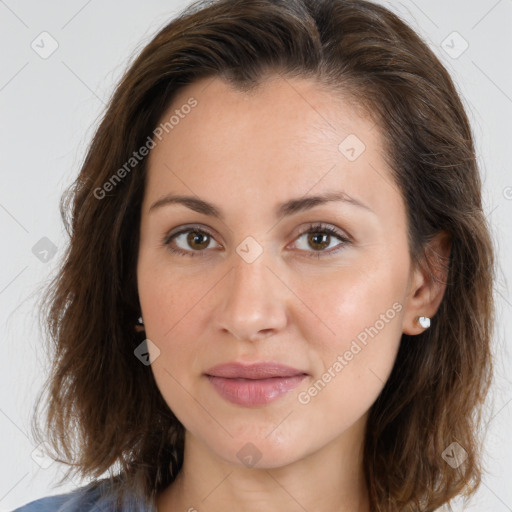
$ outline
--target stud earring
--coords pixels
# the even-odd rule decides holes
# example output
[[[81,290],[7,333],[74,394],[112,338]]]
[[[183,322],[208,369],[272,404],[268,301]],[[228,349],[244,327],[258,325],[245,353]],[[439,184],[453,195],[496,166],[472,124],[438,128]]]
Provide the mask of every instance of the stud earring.
[[[145,329],[142,317],[139,317],[138,320],[138,325],[137,323],[134,327],[137,332],[144,332],[145,330]]]
[[[422,317],[417,317],[417,320],[422,327],[426,329],[430,327],[430,318],[421,316]]]

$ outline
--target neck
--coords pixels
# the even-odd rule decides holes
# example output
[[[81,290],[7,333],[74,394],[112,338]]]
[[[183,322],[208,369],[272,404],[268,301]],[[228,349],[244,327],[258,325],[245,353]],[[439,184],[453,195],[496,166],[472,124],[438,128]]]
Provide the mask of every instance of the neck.
[[[176,510],[208,512],[218,512],[228,510],[243,510],[247,512],[273,512],[314,510],[318,512],[369,512],[368,493],[362,466],[363,429],[355,425],[342,436],[323,446],[318,450],[286,465],[274,468],[249,468],[231,463],[217,456],[187,430],[186,435],[183,467],[176,479],[157,499],[156,503],[158,512],[172,512]]]

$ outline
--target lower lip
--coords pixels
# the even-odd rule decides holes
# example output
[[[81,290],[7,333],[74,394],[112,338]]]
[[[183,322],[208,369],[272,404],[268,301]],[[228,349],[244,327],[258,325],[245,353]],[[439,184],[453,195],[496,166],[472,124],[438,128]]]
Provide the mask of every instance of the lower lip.
[[[265,404],[272,402],[296,387],[308,375],[303,374],[289,377],[277,377],[262,379],[241,379],[216,377],[208,375],[208,379],[219,394],[227,400],[238,405],[247,406],[253,406]]]

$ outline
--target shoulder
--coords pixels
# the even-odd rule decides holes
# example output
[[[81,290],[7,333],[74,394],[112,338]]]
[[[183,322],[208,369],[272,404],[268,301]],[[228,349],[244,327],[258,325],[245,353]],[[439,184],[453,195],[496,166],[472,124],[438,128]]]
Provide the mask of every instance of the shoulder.
[[[116,504],[115,495],[107,493],[106,481],[94,481],[89,484],[67,493],[52,496],[44,497],[28,503],[11,512],[116,512],[119,510]],[[130,495],[123,501],[122,511],[131,512],[147,511],[156,512],[152,506],[147,507],[142,501],[135,496]]]
[[[13,512],[64,512],[87,511],[93,508],[99,497],[98,485],[90,484],[70,492],[41,498],[26,504],[14,510]]]

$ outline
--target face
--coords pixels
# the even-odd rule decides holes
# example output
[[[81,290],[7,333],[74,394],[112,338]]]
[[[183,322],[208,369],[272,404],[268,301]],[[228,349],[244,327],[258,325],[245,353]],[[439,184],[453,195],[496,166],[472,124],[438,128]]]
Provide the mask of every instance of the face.
[[[257,456],[259,467],[280,467],[362,432],[369,408],[379,395],[392,369],[401,337],[411,278],[404,203],[384,162],[384,149],[378,127],[344,98],[325,91],[312,81],[271,79],[253,93],[237,92],[219,78],[199,81],[181,90],[161,122],[174,118],[156,137],[148,161],[148,172],[141,218],[137,273],[139,297],[152,360],[151,367],[162,396],[191,436],[213,455],[237,465],[247,464],[246,455]],[[225,363],[273,363],[253,374],[212,375],[214,366]],[[305,198],[333,194],[332,200],[303,202]],[[171,201],[170,196],[191,196],[196,202]],[[291,366],[289,374],[272,364]]]

